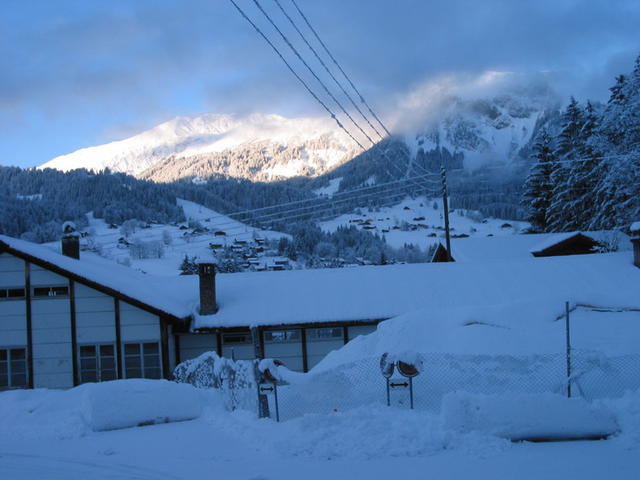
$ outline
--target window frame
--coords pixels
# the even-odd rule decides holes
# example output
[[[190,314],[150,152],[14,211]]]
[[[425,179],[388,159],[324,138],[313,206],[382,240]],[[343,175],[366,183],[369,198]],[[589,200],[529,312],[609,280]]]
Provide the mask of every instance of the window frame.
[[[28,355],[28,351],[27,346],[17,346],[1,346],[0,351],[5,352],[6,358],[5,360],[0,360],[1,363],[6,365],[6,370],[7,384],[5,385],[0,384],[0,391],[28,388],[29,382]],[[24,365],[24,369],[22,373],[18,373],[18,375],[23,374],[25,380],[23,385],[12,385],[12,379],[15,374],[12,367],[12,362],[22,362]],[[24,353],[22,358],[18,360],[12,360],[11,352],[15,350],[22,350]]]
[[[117,351],[115,343],[107,342],[101,343],[87,343],[79,344],[77,348],[78,374],[78,378],[79,384],[90,383],[96,383],[105,381],[116,380],[118,379],[119,364],[117,360]],[[96,380],[83,380],[83,375],[82,360],[94,358],[96,362],[96,366],[95,370]],[[113,368],[104,370],[114,370],[113,378],[107,379],[103,379],[103,368],[102,369],[103,356],[106,361],[106,358],[112,358],[114,363]],[[82,347],[94,347],[94,356],[82,356]],[[102,355],[101,350],[102,346],[111,346],[113,350],[111,355]]]
[[[263,340],[265,344],[284,344],[301,343],[302,339],[302,328],[286,328],[282,329],[263,330]],[[274,338],[274,334],[283,334],[283,338]]]
[[[307,341],[319,342],[324,341],[344,341],[344,336],[343,327],[319,327],[315,328],[306,328],[306,337]],[[329,330],[331,335],[324,336],[319,333],[324,330],[325,331]]]
[[[36,285],[31,287],[32,299],[35,300],[48,299],[65,298],[69,298],[70,294],[70,289],[68,284],[56,284],[54,285]],[[48,288],[48,294],[44,295],[36,292],[36,290],[43,290]],[[62,293],[56,293],[53,289],[63,289],[66,290]]]
[[[27,295],[27,291],[26,286],[7,286],[0,288],[0,292],[4,292],[4,295],[0,294],[0,301],[17,301],[26,300]],[[9,295],[9,291],[17,291],[22,290],[22,295],[16,296]]]
[[[122,378],[164,379],[162,348],[159,340],[154,340],[149,341],[141,340],[139,341],[128,341],[122,342],[122,363],[123,367],[122,372]],[[138,368],[142,376],[129,376],[128,373],[127,359],[131,357],[137,357],[140,361],[139,366],[133,368]],[[157,356],[157,367],[145,365],[145,356]],[[157,349],[157,354],[145,354],[144,349],[145,345],[154,345]],[[139,346],[137,355],[127,353],[127,346],[132,345]],[[146,369],[157,368],[158,372],[158,376],[146,376]]]

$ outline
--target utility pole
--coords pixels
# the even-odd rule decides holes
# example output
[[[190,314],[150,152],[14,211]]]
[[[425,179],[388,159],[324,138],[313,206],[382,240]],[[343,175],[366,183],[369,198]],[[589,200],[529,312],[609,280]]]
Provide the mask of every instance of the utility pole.
[[[259,327],[251,327],[251,333],[254,349],[254,354],[255,358],[254,363],[254,374],[258,397],[258,414],[259,418],[267,418],[270,416],[267,396],[261,392],[260,387],[263,377],[259,367],[260,360],[264,358],[264,353],[261,336],[263,332]]]
[[[445,235],[447,255],[447,261],[450,262],[452,261],[450,234],[449,219],[448,196],[447,185],[446,172],[444,166],[442,166],[441,169],[442,189],[443,206],[445,229]]]

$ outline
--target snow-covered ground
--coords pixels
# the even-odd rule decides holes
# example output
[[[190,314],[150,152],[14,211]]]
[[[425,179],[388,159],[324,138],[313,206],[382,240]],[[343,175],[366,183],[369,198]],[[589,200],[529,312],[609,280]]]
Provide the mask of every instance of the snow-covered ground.
[[[325,222],[321,223],[321,228],[328,232],[334,231],[340,226],[346,226],[353,225],[359,228],[363,228],[384,237],[389,245],[396,248],[401,247],[406,244],[413,244],[423,247],[439,242],[444,244],[444,224],[442,204],[442,199],[427,199],[423,197],[418,197],[414,199],[408,198],[395,205],[374,210],[363,208],[357,213],[346,214]],[[478,214],[459,209],[450,211],[450,228],[453,239],[459,235],[467,235],[471,237],[503,236],[516,234],[521,232],[529,226],[527,222],[509,221],[491,218],[485,218]]]
[[[0,474],[3,479],[198,479],[219,478],[227,480],[349,479],[428,478],[459,479],[628,479],[636,478],[640,439],[637,433],[640,422],[640,394],[630,394],[619,401],[602,403],[599,407],[614,415],[621,431],[609,440],[550,443],[517,443],[483,432],[452,428],[439,415],[373,405],[351,411],[308,416],[281,423],[268,419],[258,420],[253,412],[223,410],[216,395],[203,395],[204,411],[196,420],[99,432],[91,430],[80,415],[82,395],[77,392],[87,386],[64,392],[53,392],[45,390],[0,393]]]

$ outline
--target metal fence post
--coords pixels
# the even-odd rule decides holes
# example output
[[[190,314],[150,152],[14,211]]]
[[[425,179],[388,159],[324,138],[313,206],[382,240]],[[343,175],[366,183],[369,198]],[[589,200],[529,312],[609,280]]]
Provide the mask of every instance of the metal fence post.
[[[571,358],[571,350],[570,327],[570,305],[568,301],[565,304],[565,316],[566,350],[566,359],[567,391],[567,397],[571,398],[572,394],[571,389],[571,377],[572,373]]]

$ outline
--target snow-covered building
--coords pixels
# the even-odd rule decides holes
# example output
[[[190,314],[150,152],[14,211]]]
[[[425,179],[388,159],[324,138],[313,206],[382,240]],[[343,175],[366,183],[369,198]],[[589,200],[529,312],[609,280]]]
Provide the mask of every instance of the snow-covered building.
[[[629,237],[620,231],[595,231],[593,232],[574,232],[508,235],[499,236],[458,238],[451,240],[451,252],[452,260],[458,262],[501,260],[513,260],[553,256],[574,255],[596,253],[602,250],[626,250],[630,249]],[[442,244],[438,245],[432,256],[432,262],[444,262],[448,261],[446,249]]]
[[[638,307],[637,287],[640,283],[640,269],[635,267],[629,252],[469,262],[375,266],[342,269],[298,270],[216,275],[213,265],[201,264],[199,275],[164,277],[147,275],[94,256],[85,255],[79,260],[72,235],[64,240],[61,254],[48,247],[0,235],[0,388],[39,387],[65,388],[85,382],[134,377],[169,378],[176,364],[210,350],[238,359],[254,358],[256,354],[280,359],[292,370],[308,371],[326,355],[357,336],[373,331],[380,321],[427,307],[442,309],[465,306],[471,309],[526,300],[552,301],[567,300],[598,305],[605,291],[607,302]]]

